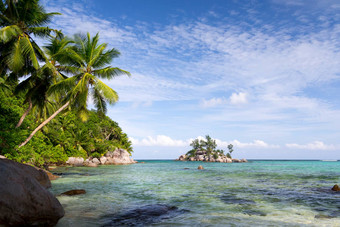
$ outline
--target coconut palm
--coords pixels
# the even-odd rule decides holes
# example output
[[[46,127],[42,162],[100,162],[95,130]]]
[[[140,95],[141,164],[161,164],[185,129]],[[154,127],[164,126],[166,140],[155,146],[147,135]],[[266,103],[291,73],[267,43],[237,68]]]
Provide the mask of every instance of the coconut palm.
[[[38,119],[42,118],[46,119],[48,115],[54,112],[54,107],[53,109],[55,103],[51,101],[51,97],[47,96],[47,91],[51,85],[52,85],[63,79],[67,78],[62,72],[62,66],[59,62],[59,59],[63,59],[67,52],[69,45],[72,41],[62,36],[57,36],[50,39],[50,43],[44,47],[46,57],[46,61],[44,65],[40,68],[32,73],[30,77],[20,83],[16,88],[16,93],[24,93],[26,97],[25,103],[28,103],[28,107],[24,113],[21,117],[16,127],[19,128],[23,121],[29,112],[33,109]]]
[[[43,7],[39,4],[39,0],[2,0],[0,3],[0,32],[1,54],[0,62],[1,68],[7,67],[14,72],[19,72],[22,68],[30,66],[38,70],[39,66],[39,60],[44,61],[45,59],[43,51],[39,47],[33,39],[32,36],[43,38],[50,35],[52,31],[57,32],[59,31],[46,27],[42,27],[50,21],[53,15],[56,15],[60,13],[46,13]]]
[[[106,113],[106,102],[113,104],[118,101],[118,96],[116,92],[100,80],[100,78],[106,79],[110,79],[123,74],[130,75],[130,73],[119,68],[108,65],[112,60],[120,55],[119,51],[114,48],[107,50],[107,43],[99,44],[99,37],[98,32],[92,39],[89,33],[85,36],[80,34],[75,35],[73,47],[68,52],[67,56],[63,58],[61,62],[65,65],[62,69],[73,74],[72,77],[62,80],[51,86],[49,90],[49,94],[64,94],[63,101],[63,105],[47,119],[39,125],[23,143],[18,146],[21,147],[25,145],[34,135],[38,131],[62,111],[68,107],[73,108],[78,114],[80,118],[84,121],[87,119],[87,101],[90,94],[99,113]]]

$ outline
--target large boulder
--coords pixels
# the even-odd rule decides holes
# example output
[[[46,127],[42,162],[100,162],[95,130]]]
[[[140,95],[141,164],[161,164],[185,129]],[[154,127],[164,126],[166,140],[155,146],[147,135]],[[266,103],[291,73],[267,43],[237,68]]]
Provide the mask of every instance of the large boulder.
[[[234,161],[232,159],[228,158],[226,158],[226,163],[232,163]]]
[[[107,159],[105,156],[102,156],[100,159],[100,163],[103,165],[106,163]]]
[[[204,161],[204,155],[198,155],[197,158],[198,161]]]
[[[43,171],[37,170],[36,168],[9,160],[4,159],[0,159],[0,226],[52,226],[56,225],[59,219],[64,216],[64,212],[63,208],[59,202],[47,189],[50,185],[47,174]],[[49,184],[45,182],[45,180],[49,182]]]
[[[130,156],[130,155],[126,150],[122,149],[115,149],[112,153],[112,151],[107,152],[105,156],[106,156],[107,159],[105,164],[113,164],[117,165],[128,164],[136,163]]]
[[[75,166],[83,166],[84,162],[84,158],[80,157],[69,157],[67,161],[66,160],[66,164],[72,165]]]

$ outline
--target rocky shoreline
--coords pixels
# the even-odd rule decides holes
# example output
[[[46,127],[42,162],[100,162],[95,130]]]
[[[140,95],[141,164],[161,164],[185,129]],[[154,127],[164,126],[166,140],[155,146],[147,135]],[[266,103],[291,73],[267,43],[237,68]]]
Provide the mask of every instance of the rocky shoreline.
[[[194,156],[181,155],[176,161],[196,161],[211,162],[230,163],[242,163],[249,162],[245,159],[241,159],[229,158],[227,156],[220,154],[214,157],[214,155],[207,155],[206,153],[198,151],[196,155]]]
[[[66,164],[74,166],[81,166],[96,167],[99,165],[120,165],[133,164],[138,162],[134,161],[130,156],[129,152],[123,149],[118,149],[118,148],[113,151],[109,151],[103,156],[99,158],[91,157],[90,157],[85,160],[81,157],[69,157],[69,158],[66,162]]]

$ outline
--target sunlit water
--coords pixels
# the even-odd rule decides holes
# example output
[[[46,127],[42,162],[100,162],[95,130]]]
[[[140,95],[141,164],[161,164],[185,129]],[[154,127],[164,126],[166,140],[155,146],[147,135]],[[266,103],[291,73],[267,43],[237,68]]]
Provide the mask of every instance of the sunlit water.
[[[151,225],[160,226],[303,226],[340,226],[340,193],[334,192],[329,189],[335,184],[340,184],[340,162],[302,161],[254,161],[247,163],[214,163],[163,161],[144,161],[145,163],[121,166],[101,166],[97,168],[76,167],[70,168],[60,168],[54,171],[67,174],[52,183],[54,187],[50,190],[56,195],[71,189],[85,189],[87,193],[83,195],[73,196],[56,196],[65,209],[65,217],[59,221],[58,226],[100,226],[108,222],[108,217],[114,217],[127,211],[152,204],[164,204],[178,207],[183,212],[173,217],[161,219]],[[198,165],[203,165],[205,170],[197,170]]]

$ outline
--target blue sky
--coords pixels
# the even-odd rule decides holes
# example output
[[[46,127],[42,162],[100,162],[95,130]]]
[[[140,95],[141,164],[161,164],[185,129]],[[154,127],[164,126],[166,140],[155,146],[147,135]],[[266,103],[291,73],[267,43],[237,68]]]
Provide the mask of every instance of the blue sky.
[[[106,82],[120,95],[120,101],[108,109],[108,115],[120,125],[134,143],[134,159],[173,159],[189,150],[190,140],[208,134],[217,140],[219,147],[226,150],[226,146],[231,143],[235,146],[235,157],[253,159],[340,159],[340,2],[336,0],[208,0],[126,0],[122,1],[96,0],[43,0],[42,2],[48,12],[55,11],[64,14],[56,17],[50,27],[61,29],[66,34],[71,35],[78,32],[100,33],[101,41],[106,42],[121,52],[121,56],[113,61],[112,65],[130,71],[131,77],[120,77]]]

